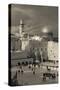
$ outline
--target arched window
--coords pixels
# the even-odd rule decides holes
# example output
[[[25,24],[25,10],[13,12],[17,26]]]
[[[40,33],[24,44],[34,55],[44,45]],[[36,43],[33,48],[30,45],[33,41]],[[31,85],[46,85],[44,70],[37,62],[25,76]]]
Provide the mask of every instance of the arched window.
[[[28,65],[28,62],[26,60],[26,65]]]
[[[20,66],[20,62],[18,62],[18,66]]]
[[[24,62],[22,62],[22,65],[24,65]]]

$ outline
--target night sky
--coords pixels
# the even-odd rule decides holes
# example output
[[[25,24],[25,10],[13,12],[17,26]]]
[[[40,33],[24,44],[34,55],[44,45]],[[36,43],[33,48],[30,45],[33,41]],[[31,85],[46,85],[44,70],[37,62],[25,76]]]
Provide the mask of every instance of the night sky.
[[[13,6],[12,4],[11,11],[11,28],[12,32],[18,32],[19,30],[19,25],[21,18],[23,21],[24,26],[23,31],[29,33],[29,34],[33,34],[42,35],[43,29],[46,29],[47,27],[47,32],[52,32],[54,37],[58,37],[58,7],[45,6],[41,6],[29,5],[22,5],[14,4]]]

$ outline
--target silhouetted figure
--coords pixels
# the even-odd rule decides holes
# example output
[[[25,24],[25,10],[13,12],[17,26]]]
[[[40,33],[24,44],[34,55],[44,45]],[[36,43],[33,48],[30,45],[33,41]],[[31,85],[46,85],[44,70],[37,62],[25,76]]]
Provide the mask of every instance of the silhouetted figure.
[[[30,64],[29,66],[29,70],[31,68]]]
[[[35,71],[33,71],[34,76],[35,75]]]
[[[43,81],[47,80],[46,79],[46,76],[44,72],[43,74]]]
[[[21,71],[19,70],[18,70],[18,74],[19,76]]]
[[[33,69],[33,73],[35,76],[35,66]]]
[[[33,72],[33,67],[32,70]]]
[[[23,70],[21,70],[21,74],[23,74]]]
[[[44,82],[46,80],[46,76],[44,76],[43,79]]]
[[[57,71],[57,75],[58,77],[58,73]]]
[[[55,79],[56,77],[55,72],[52,76],[52,79]]]

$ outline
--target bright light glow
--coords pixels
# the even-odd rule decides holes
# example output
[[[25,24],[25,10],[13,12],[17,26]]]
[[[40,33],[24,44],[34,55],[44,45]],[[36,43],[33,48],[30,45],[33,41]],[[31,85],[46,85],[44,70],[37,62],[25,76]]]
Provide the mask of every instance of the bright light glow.
[[[48,32],[48,28],[46,27],[43,28],[43,33],[47,33]]]
[[[38,36],[34,36],[33,38],[32,36],[32,40],[36,40],[41,41],[42,39],[42,38]]]

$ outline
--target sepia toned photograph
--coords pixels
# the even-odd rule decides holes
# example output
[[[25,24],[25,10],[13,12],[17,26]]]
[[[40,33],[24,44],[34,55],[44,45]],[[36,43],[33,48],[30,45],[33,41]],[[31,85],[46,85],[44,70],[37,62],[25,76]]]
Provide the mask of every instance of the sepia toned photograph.
[[[8,17],[9,22],[8,26],[9,44],[9,62],[8,60],[9,65],[8,69],[9,77],[9,81],[8,81],[10,86],[17,86],[34,85],[50,84],[54,84],[58,83],[59,72],[59,68],[58,51],[58,7],[54,6],[32,5],[14,4],[10,4],[9,6],[8,4],[8,11],[9,19]]]

